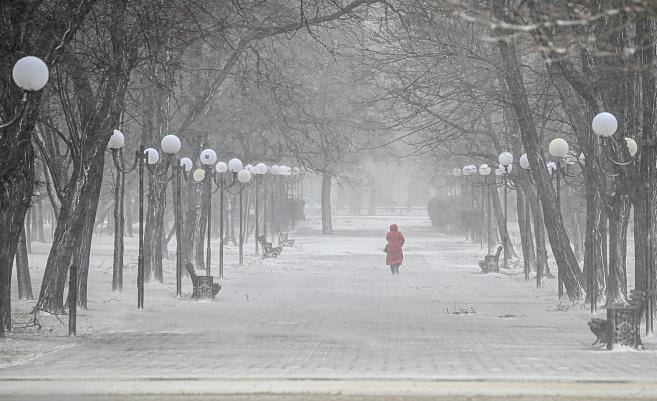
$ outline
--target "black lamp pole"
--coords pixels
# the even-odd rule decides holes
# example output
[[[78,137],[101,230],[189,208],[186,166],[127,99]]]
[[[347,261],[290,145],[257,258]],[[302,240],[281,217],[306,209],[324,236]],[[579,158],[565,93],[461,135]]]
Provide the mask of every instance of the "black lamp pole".
[[[181,297],[182,293],[182,247],[183,227],[183,223],[181,193],[181,175],[183,167],[180,165],[180,161],[176,158],[176,163],[173,168],[175,169],[175,198],[174,205],[175,211],[174,215],[175,220],[176,240],[176,295]]]
[[[259,247],[258,238],[260,234],[259,227],[259,182],[260,180],[259,175],[255,175],[254,180],[255,178],[255,242],[255,256],[259,256]]]
[[[219,184],[220,200],[220,245],[219,268],[219,277],[223,279],[224,263],[224,186],[225,180],[223,174],[220,174]]]
[[[144,256],[143,252],[144,244],[144,215],[143,211],[144,201],[144,159],[149,156],[144,154],[144,146],[140,145],[138,158],[139,162],[138,173],[139,171],[139,239],[138,262],[138,276],[137,280],[138,292],[138,309],[143,309],[144,297]]]
[[[209,276],[211,275],[211,229],[212,207],[212,170],[209,166],[206,170],[206,174],[207,202],[208,211],[207,216],[207,235],[206,258],[206,275]]]

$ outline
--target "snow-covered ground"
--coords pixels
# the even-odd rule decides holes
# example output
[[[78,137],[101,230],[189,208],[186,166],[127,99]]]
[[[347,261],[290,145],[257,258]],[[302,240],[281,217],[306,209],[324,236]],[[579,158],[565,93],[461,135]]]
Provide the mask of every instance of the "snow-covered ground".
[[[66,326],[53,317],[41,315],[42,329],[17,327],[8,339],[0,341],[0,380],[52,377],[119,379],[134,378],[328,378],[567,379],[655,380],[657,346],[653,338],[645,339],[646,351],[623,350],[611,352],[590,345],[595,339],[585,323],[591,318],[586,306],[557,307],[555,280],[548,280],[543,288],[536,289],[534,281],[525,282],[521,271],[483,275],[476,262],[484,255],[477,244],[434,232],[425,217],[336,217],[334,236],[321,236],[319,220],[311,218],[289,236],[297,241],[294,248],[286,248],[280,258],[264,260],[253,257],[253,242],[248,242],[245,268],[237,267],[236,248],[228,248],[224,287],[214,302],[197,302],[190,299],[191,283],[185,278],[183,299],[175,298],[174,260],[166,261],[165,284],[149,283],[146,287],[145,310],[136,310],[136,241],[128,239],[124,293],[111,293],[112,238],[103,236],[95,241],[90,274],[89,309],[78,312],[78,338],[66,337]],[[387,226],[396,222],[407,238],[406,257],[399,276],[390,275],[382,251]],[[34,243],[31,260],[34,289],[37,293],[47,254],[46,245]],[[14,300],[14,317],[19,323],[27,320],[33,302]],[[214,257],[213,274],[217,274],[218,257]]]

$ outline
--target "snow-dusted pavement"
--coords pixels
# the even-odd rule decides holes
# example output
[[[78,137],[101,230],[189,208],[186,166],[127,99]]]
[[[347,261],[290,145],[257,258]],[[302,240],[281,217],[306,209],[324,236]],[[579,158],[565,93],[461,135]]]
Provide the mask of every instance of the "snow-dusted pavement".
[[[476,244],[432,232],[426,218],[342,218],[336,219],[334,236],[321,236],[316,230],[317,222],[312,220],[292,235],[298,242],[273,261],[252,258],[252,242],[247,247],[247,267],[227,267],[222,291],[214,302],[196,302],[189,299],[190,281],[185,279],[186,296],[176,300],[173,264],[169,264],[164,285],[151,283],[146,287],[145,310],[136,310],[135,268],[126,272],[126,291],[121,294],[111,293],[111,240],[105,237],[96,244],[90,277],[90,310],[79,312],[78,338],[64,337],[64,327],[50,320],[40,333],[17,329],[8,340],[0,341],[0,388],[15,378],[133,379],[138,378],[267,379],[394,379],[597,380],[657,380],[657,348],[652,338],[646,339],[646,351],[627,350],[610,352],[590,345],[594,339],[586,324],[590,316],[586,307],[556,308],[555,279],[537,291],[534,281],[524,282],[521,272],[483,275],[476,264],[483,253]],[[397,222],[407,238],[406,259],[399,276],[393,276],[384,264],[383,245],[387,224]],[[29,310],[31,302],[15,301],[14,309]],[[43,269],[32,272],[36,290]],[[129,247],[128,261],[132,261],[136,249]],[[236,258],[232,249],[226,259],[232,263]],[[31,264],[36,265],[41,260],[37,254]]]

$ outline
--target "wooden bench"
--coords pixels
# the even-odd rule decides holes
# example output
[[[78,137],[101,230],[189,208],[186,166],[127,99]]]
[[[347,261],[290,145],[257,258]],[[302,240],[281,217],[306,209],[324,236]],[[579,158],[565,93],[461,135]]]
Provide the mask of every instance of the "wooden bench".
[[[279,240],[280,244],[284,247],[290,247],[294,246],[295,242],[295,240],[291,239],[289,239],[288,233],[279,233]]]
[[[193,284],[193,289],[192,298],[197,300],[200,299],[214,299],[215,297],[222,288],[220,284],[213,282],[213,277],[204,275],[200,276],[196,274],[193,264],[187,263],[185,266],[189,274]]]
[[[496,252],[494,255],[486,255],[484,259],[479,261],[479,265],[483,273],[495,272],[499,272],[499,260],[503,247],[498,244]]]
[[[646,292],[642,290],[632,290],[628,304],[615,304],[607,307],[607,319],[592,318],[588,325],[597,338],[593,345],[598,343],[605,344],[610,351],[615,344],[638,348],[643,346],[640,335],[640,326],[644,308],[647,298]]]
[[[261,246],[263,258],[275,258],[281,254],[282,250],[282,246],[274,247],[273,248],[272,243],[267,241],[264,235],[257,238]]]

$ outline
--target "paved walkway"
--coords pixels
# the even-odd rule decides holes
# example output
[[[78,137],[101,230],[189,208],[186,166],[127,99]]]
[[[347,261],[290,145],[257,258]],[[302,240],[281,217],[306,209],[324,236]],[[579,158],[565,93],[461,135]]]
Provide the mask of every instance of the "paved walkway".
[[[163,284],[148,284],[144,311],[137,311],[133,269],[126,272],[126,292],[114,295],[106,289],[111,285],[111,255],[109,239],[96,245],[90,292],[93,302],[79,317],[79,337],[72,339],[62,335],[64,328],[57,324],[50,334],[18,330],[8,340],[1,341],[0,380],[15,378],[195,378],[218,379],[243,378],[314,378],[515,379],[654,380],[657,355],[655,344],[648,339],[647,351],[626,350],[609,352],[590,346],[594,338],[585,324],[590,317],[586,307],[556,308],[553,280],[538,291],[533,282],[524,282],[521,272],[482,275],[476,263],[483,253],[474,245],[461,239],[433,233],[424,219],[395,219],[407,238],[406,261],[399,276],[392,276],[383,264],[383,238],[388,220],[381,218],[339,218],[336,223],[336,236],[326,237],[317,234],[315,221],[296,233],[297,246],[285,250],[277,260],[248,259],[246,268],[227,267],[223,290],[215,302],[189,301],[189,281],[184,299],[175,299],[174,267],[170,265]],[[19,309],[29,310],[30,304],[23,301],[14,305]],[[229,261],[235,258],[233,250],[227,256]]]

